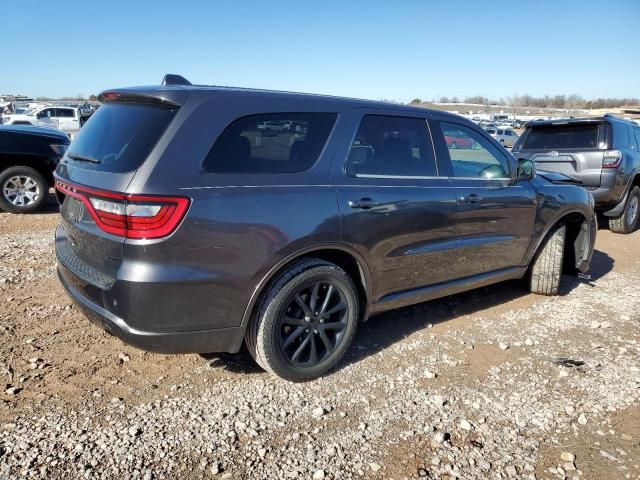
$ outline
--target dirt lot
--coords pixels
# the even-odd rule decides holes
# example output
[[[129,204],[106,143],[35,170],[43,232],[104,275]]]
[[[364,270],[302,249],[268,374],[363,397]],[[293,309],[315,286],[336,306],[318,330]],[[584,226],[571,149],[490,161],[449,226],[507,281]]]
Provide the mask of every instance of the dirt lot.
[[[58,214],[52,202],[46,213],[28,216],[0,215],[0,367],[4,385],[0,392],[0,478],[394,478],[562,478],[597,479],[640,478],[640,232],[624,237],[600,229],[590,282],[565,277],[563,295],[551,299],[528,294],[519,282],[505,283],[375,317],[361,327],[347,358],[333,374],[312,383],[292,384],[269,377],[256,367],[247,354],[214,356],[166,356],[136,351],[92,326],[70,303],[56,279],[52,237]]]

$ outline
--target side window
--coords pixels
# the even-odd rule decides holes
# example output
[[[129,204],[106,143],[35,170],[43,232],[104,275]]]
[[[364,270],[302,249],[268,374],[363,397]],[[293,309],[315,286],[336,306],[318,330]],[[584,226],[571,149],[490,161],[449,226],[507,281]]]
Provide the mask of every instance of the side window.
[[[491,142],[474,130],[466,126],[445,122],[440,122],[445,139],[453,137],[465,140],[464,147],[454,146],[447,140],[447,145],[455,177],[478,178],[506,178],[510,176],[507,160]]]
[[[396,116],[376,115],[365,115],[360,124],[351,146],[347,161],[347,173],[351,176],[405,176],[410,177],[437,176],[437,172],[432,144],[430,140],[426,119]]]
[[[237,119],[226,128],[214,144],[203,165],[204,171],[210,173],[234,173],[243,174],[272,173],[292,173],[304,171],[311,167],[318,158],[326,143],[337,117],[336,113],[270,113],[247,116]]]
[[[52,108],[48,108],[41,111],[37,114],[37,118],[45,118],[54,116],[55,111]]]
[[[63,108],[60,108],[56,109],[56,116],[59,117],[64,117],[66,118],[73,117],[73,111],[70,109]]]

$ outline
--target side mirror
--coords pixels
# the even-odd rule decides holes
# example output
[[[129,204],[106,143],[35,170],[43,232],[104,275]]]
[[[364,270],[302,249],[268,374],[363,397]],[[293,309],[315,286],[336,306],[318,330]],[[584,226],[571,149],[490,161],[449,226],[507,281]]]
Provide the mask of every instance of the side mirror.
[[[536,174],[536,169],[535,164],[531,159],[520,158],[518,159],[517,174],[517,180],[530,180],[534,178]]]

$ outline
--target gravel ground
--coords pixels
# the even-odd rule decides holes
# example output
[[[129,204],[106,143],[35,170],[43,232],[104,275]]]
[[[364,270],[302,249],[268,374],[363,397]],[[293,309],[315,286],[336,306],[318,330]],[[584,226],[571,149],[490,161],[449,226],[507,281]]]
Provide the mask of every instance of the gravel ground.
[[[640,232],[624,237],[600,229],[590,282],[566,278],[561,296],[551,298],[529,295],[519,282],[504,283],[375,317],[361,327],[346,360],[330,376],[306,384],[292,384],[267,376],[255,366],[247,354],[167,356],[140,352],[101,332],[72,307],[56,280],[52,237],[58,214],[52,203],[46,213],[28,216],[0,215],[0,366],[5,385],[0,392],[0,478],[274,478],[341,479],[359,478],[568,479],[640,478]]]

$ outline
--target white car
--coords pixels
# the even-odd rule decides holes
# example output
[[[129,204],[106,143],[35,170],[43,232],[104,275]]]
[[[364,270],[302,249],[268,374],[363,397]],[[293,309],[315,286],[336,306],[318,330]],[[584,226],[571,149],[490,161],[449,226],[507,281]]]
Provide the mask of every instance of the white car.
[[[515,144],[519,137],[512,129],[508,128],[496,127],[491,128],[487,128],[486,131],[494,138],[500,143],[504,146],[511,148]]]
[[[38,126],[51,127],[72,135],[78,132],[81,126],[81,117],[79,109],[74,107],[60,107],[46,106],[23,113],[19,113],[4,115],[0,118],[2,124],[9,125],[29,124]]]

